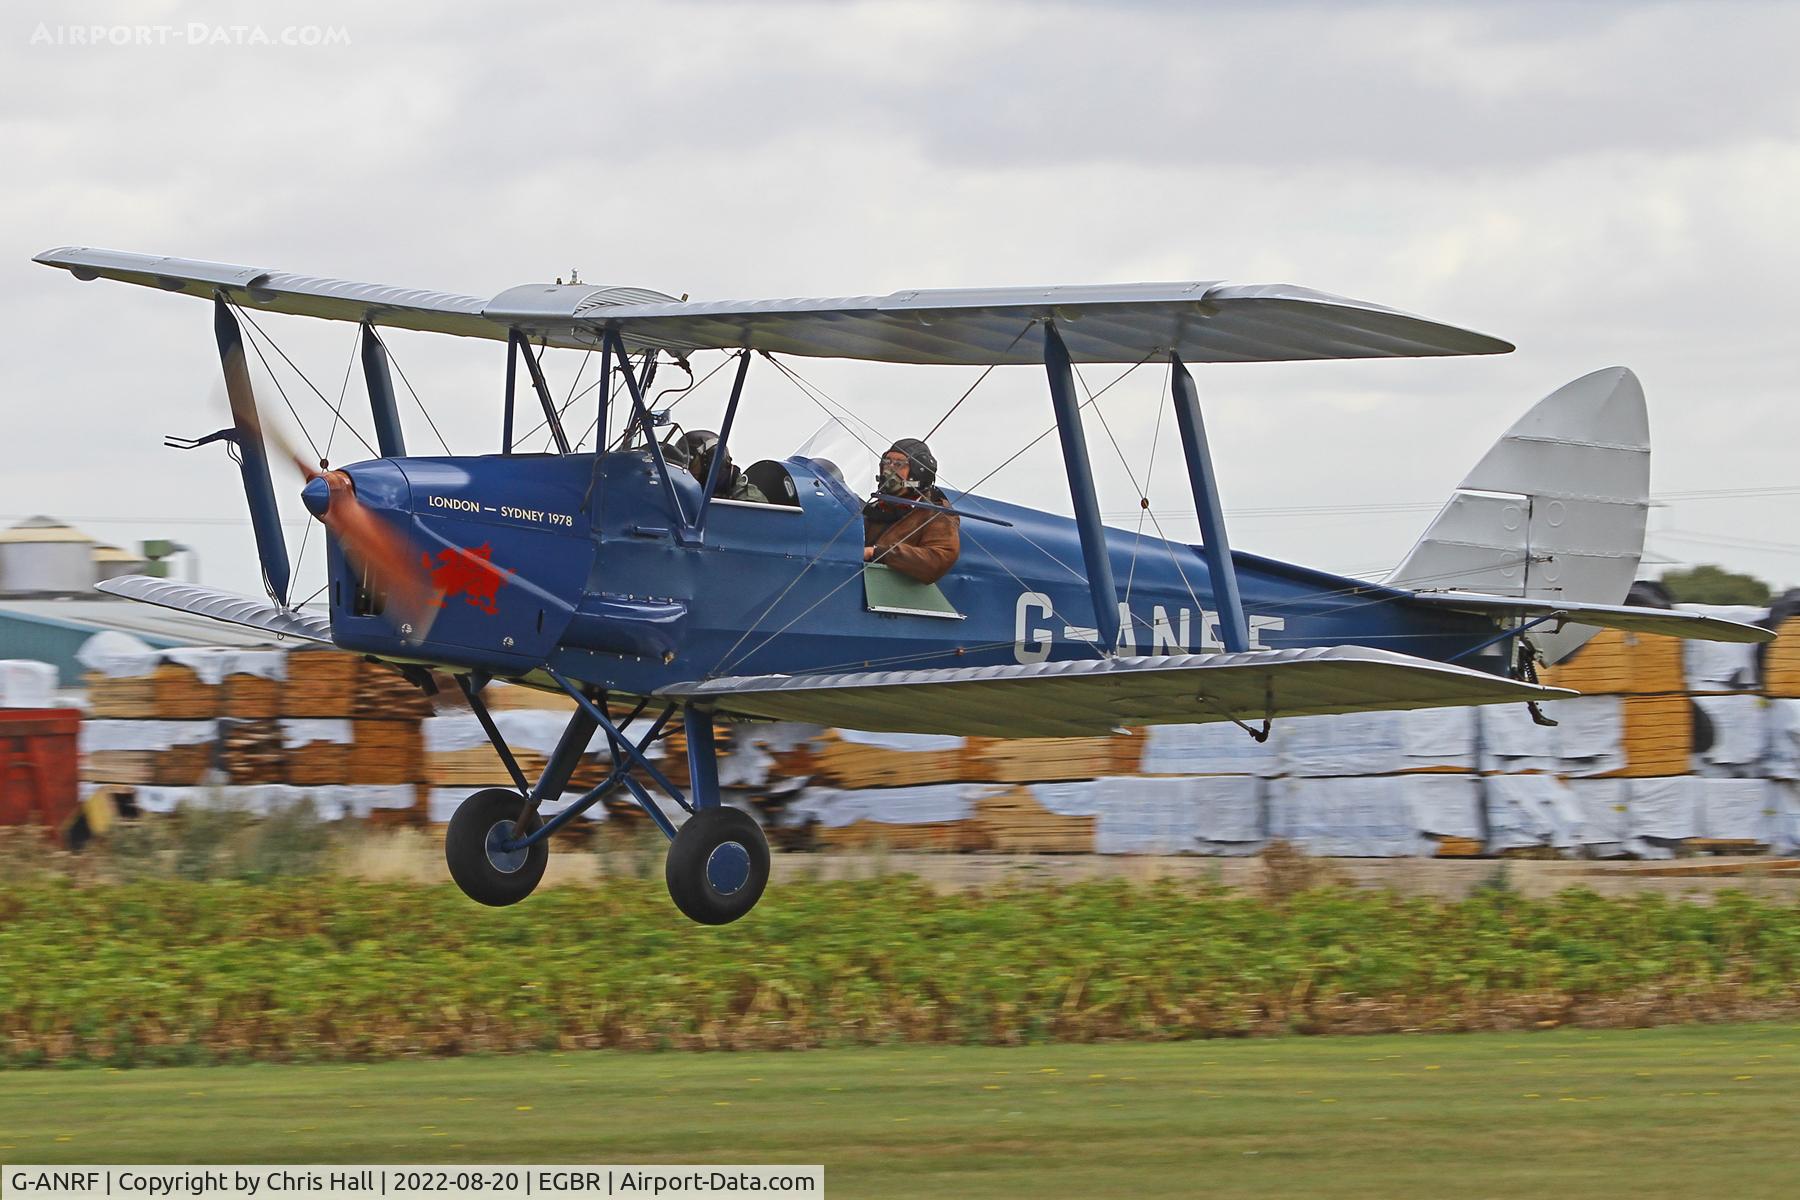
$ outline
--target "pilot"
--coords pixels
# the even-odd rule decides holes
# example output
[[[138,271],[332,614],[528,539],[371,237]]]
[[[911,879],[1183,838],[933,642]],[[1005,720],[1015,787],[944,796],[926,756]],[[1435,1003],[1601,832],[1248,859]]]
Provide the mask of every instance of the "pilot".
[[[960,555],[960,518],[954,514],[893,502],[889,497],[948,508],[946,497],[935,486],[937,461],[925,442],[914,438],[901,438],[882,456],[878,478],[879,494],[865,506],[865,562],[881,562],[922,583],[935,583],[948,573]]]
[[[682,439],[683,447],[688,454],[687,466],[694,478],[704,487],[719,445],[718,434],[707,430],[697,430],[685,434]],[[713,494],[718,498],[768,504],[767,497],[733,464],[727,449]]]

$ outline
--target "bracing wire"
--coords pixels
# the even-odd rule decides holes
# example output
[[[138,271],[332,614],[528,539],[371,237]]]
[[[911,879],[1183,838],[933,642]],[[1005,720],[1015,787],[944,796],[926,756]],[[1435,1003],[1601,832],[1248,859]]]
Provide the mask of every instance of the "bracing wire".
[[[989,364],[961,396],[939,419],[924,436],[921,440],[929,441],[947,421],[989,376],[995,368],[995,364]]]
[[[298,578],[301,574],[310,540],[310,535],[316,522],[308,521],[304,525],[301,543],[292,568],[293,577]],[[352,339],[351,354],[346,366],[340,386],[339,406],[341,407],[347,395],[348,380],[357,360],[359,332],[357,337]],[[328,461],[333,445],[338,423],[335,418],[320,462]]]
[[[233,304],[232,309],[246,320],[258,335],[269,344],[295,374],[334,414],[337,418],[342,419],[341,402],[334,406],[311,380],[286,353],[255,321],[253,317],[240,306]],[[343,423],[371,455],[378,456],[379,452],[360,432],[351,422],[344,419]],[[308,441],[312,444],[309,436]]]
[[[316,458],[323,458],[318,446],[278,377],[273,371],[256,338],[245,339],[257,354],[266,374],[275,387],[277,391]]]
[[[391,349],[380,334],[376,332],[377,341],[382,346],[388,360],[399,374],[409,393],[448,457],[453,453],[415,389]]]

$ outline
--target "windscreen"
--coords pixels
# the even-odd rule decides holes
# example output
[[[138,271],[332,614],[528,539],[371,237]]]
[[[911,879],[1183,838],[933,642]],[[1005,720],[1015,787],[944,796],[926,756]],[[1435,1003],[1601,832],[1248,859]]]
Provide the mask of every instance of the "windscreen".
[[[794,452],[794,457],[804,458],[819,464],[836,477],[851,494],[865,498],[873,494],[876,489],[880,451],[862,437],[836,419],[825,423]]]

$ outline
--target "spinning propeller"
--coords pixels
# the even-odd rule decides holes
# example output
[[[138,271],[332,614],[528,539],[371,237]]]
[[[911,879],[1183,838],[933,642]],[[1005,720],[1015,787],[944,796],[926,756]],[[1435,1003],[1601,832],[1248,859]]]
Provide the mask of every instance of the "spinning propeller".
[[[358,497],[352,477],[343,470],[310,463],[273,425],[264,427],[256,405],[238,323],[223,298],[215,299],[215,328],[234,427],[194,441],[171,439],[169,444],[190,447],[218,439],[235,444],[266,585],[272,597],[285,608],[288,604],[291,575],[264,443],[265,431],[306,480],[300,494],[305,507],[336,538],[365,590],[377,597],[379,608],[411,642],[423,641],[440,607],[440,599],[426,576],[430,558],[406,533],[378,515]]]

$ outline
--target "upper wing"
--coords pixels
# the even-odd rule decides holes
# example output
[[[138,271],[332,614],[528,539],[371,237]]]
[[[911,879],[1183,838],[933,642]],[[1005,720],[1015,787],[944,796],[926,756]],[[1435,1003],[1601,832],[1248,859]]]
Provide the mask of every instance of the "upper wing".
[[[332,644],[329,618],[301,610],[283,610],[269,603],[197,585],[145,576],[123,576],[98,583],[97,589],[108,594],[199,615],[281,636]]]
[[[1042,364],[1042,337],[1027,336],[1039,322],[1054,320],[1074,362],[1134,363],[1175,351],[1194,363],[1505,353],[1514,347],[1499,339],[1372,304],[1289,285],[1236,285],[1214,282],[904,291],[881,297],[685,302],[648,289],[577,284],[529,284],[507,290],[492,299],[291,274],[265,269],[67,246],[40,254],[35,260],[87,279],[104,277],[208,298],[219,290],[254,309],[497,339],[514,327],[555,347],[595,348],[607,327],[616,327],[629,348],[676,351],[744,348],[794,355],[942,365]]]
[[[1189,362],[1236,362],[1501,353],[1514,347],[1498,339],[1371,304],[1290,285],[1233,285],[1217,282],[1184,283],[905,291],[882,297],[619,305],[603,314],[630,343],[680,350],[745,346],[774,353],[938,365],[1037,365],[1043,362],[1042,338],[1028,336],[1038,322],[1054,321],[1074,362],[1133,363],[1177,351]]]
[[[1377,649],[1340,646],[1291,650],[1054,662],[1016,666],[789,676],[730,677],[673,686],[657,693],[666,698],[699,703],[727,716],[787,720],[877,731],[1022,737],[1097,735],[1124,725],[1260,720],[1270,717],[1418,708],[1553,699],[1575,694]]]
[[[106,278],[210,299],[216,290],[257,310],[501,340],[507,339],[510,326],[540,331],[526,316],[550,311],[561,319],[545,326],[551,344],[583,348],[598,344],[583,324],[576,338],[577,317],[612,304],[672,300],[662,293],[642,288],[546,284],[512,289],[491,300],[451,293],[293,274],[262,268],[79,247],[63,247],[36,255],[35,262],[66,269],[80,279]]]
[[[1551,600],[1535,600],[1451,591],[1412,594],[1408,601],[1485,615],[1527,618],[1557,615],[1574,623],[1697,640],[1749,643],[1774,641],[1774,630],[1697,613],[1623,605],[1562,604]]]

